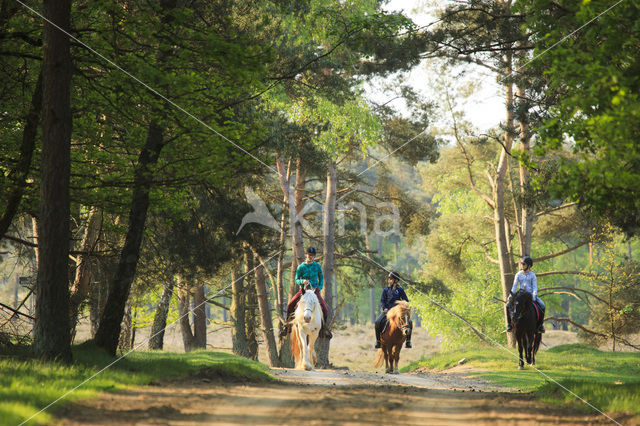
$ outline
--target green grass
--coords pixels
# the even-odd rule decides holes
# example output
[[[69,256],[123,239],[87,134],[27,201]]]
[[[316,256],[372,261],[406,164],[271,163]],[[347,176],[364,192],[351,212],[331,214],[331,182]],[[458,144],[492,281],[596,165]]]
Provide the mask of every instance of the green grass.
[[[402,371],[411,371],[421,367],[436,369],[445,369],[455,366],[460,359],[467,358],[467,363],[482,370],[471,374],[505,386],[520,389],[527,392],[532,392],[542,401],[573,406],[588,411],[592,409],[559,386],[556,381],[602,411],[611,413],[626,411],[636,416],[640,415],[640,353],[626,352],[604,352],[582,344],[559,345],[544,351],[539,351],[536,358],[536,367],[540,373],[525,365],[525,370],[517,370],[517,352],[514,348],[515,357],[501,349],[475,349],[437,354],[432,358],[420,360],[405,367]]]
[[[267,372],[268,368],[262,364],[226,353],[203,351],[197,351],[186,354],[162,352],[134,352],[129,355],[84,384],[53,406],[30,421],[29,424],[41,424],[53,421],[52,413],[66,403],[95,396],[99,391],[117,391],[132,386],[148,384],[156,380],[188,375],[206,369],[208,377],[220,377],[221,379],[263,382],[274,380]],[[25,354],[0,357],[0,424],[17,425],[86,380],[116,359],[90,344],[85,344],[73,347],[74,363],[68,366],[54,363],[46,363],[27,358]]]

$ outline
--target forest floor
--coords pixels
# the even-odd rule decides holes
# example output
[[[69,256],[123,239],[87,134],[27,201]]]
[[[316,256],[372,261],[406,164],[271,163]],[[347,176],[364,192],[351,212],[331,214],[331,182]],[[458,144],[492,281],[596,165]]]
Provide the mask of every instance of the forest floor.
[[[370,327],[356,326],[337,331],[332,341],[330,358],[336,369],[308,371],[272,368],[271,373],[278,379],[278,383],[261,384],[223,381],[203,371],[190,377],[171,380],[114,394],[105,393],[94,399],[77,402],[67,406],[58,413],[60,425],[97,425],[140,424],[187,425],[210,424],[295,424],[305,423],[329,425],[360,424],[557,424],[596,424],[611,423],[606,417],[539,402],[531,395],[521,393],[516,389],[501,388],[485,380],[468,376],[471,368],[463,364],[445,371],[425,371],[410,374],[386,375],[372,367],[375,355]],[[416,329],[413,349],[402,349],[400,366],[437,352],[440,347],[438,339],[431,337],[422,329]],[[572,332],[550,331],[545,335],[546,345],[570,343],[576,339]],[[211,342],[221,350],[229,343],[219,334]],[[637,424],[633,419],[619,419],[624,424]]]

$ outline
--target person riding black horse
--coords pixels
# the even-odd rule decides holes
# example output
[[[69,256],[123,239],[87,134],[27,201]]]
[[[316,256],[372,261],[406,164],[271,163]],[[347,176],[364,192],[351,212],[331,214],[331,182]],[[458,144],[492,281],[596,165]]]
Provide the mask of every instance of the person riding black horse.
[[[507,312],[507,322],[508,320],[507,332],[511,332],[513,328],[511,319],[512,301],[518,289],[521,289],[531,293],[533,301],[539,307],[538,332],[543,334],[545,331],[543,324],[546,306],[537,295],[537,279],[535,273],[531,269],[533,265],[532,257],[526,256],[522,258],[520,265],[520,270],[514,278],[514,282],[508,298],[506,306]]]
[[[290,322],[293,318],[294,313],[301,296],[305,292],[305,288],[310,287],[314,290],[320,304],[323,314],[323,323],[320,332],[320,336],[328,339],[332,339],[332,334],[328,328],[327,320],[328,314],[328,310],[325,302],[320,293],[323,287],[323,275],[321,265],[314,261],[316,253],[315,247],[308,247],[305,261],[298,266],[296,271],[295,280],[296,284],[300,286],[299,290],[291,299],[288,304],[287,311],[287,323],[281,332],[280,336],[284,338],[291,330],[291,326]]]
[[[375,348],[380,348],[381,346],[380,336],[387,321],[386,315],[388,310],[394,306],[397,301],[402,300],[409,302],[405,292],[398,284],[400,277],[397,272],[392,272],[388,274],[387,282],[388,286],[384,288],[381,297],[381,305],[382,311],[375,321],[375,329],[376,339]],[[413,325],[411,319],[409,319],[408,332],[406,339],[406,348],[411,348],[411,337]]]

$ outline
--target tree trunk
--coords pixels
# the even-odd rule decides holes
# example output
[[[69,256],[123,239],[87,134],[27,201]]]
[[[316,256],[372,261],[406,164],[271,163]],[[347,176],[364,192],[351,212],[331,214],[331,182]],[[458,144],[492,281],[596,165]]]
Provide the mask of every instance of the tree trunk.
[[[38,267],[33,351],[39,357],[46,360],[58,359],[67,362],[72,361],[70,331],[68,265],[70,226],[70,143],[72,123],[70,96],[72,67],[69,40],[67,35],[48,22],[52,22],[64,30],[70,30],[71,0],[45,0],[43,6],[45,19],[43,35],[43,111],[39,235],[39,250],[40,258]]]
[[[286,203],[283,203],[283,208],[280,221],[281,229],[279,243],[279,249],[280,251],[277,258],[276,291],[277,299],[277,314],[282,320],[286,320],[285,316],[286,316],[287,301],[285,295],[283,282],[285,249],[286,239]],[[282,322],[279,320],[279,330],[282,330]]]
[[[246,246],[244,251],[245,277],[246,282],[245,287],[245,331],[247,340],[248,358],[254,360],[258,361],[258,354],[257,317],[256,312],[258,303],[257,298],[256,289],[251,280],[255,278],[251,271],[254,269],[253,257],[249,250]]]
[[[323,249],[324,253],[323,262],[323,267],[324,283],[322,292],[328,309],[327,328],[333,317],[333,291],[335,248],[335,219],[336,197],[337,184],[336,173],[336,163],[331,160],[328,163],[325,204],[323,219]],[[323,337],[319,337],[316,344],[317,365],[322,368],[330,366],[329,354],[330,346],[330,340]]]
[[[71,297],[71,318],[72,336],[75,336],[76,327],[81,304],[86,298],[89,292],[89,286],[91,278],[91,272],[90,257],[86,254],[93,250],[98,239],[98,235],[101,221],[101,216],[97,207],[91,207],[87,220],[85,232],[81,244],[81,249],[82,253],[77,256],[76,267],[76,272]]]
[[[232,301],[230,310],[230,314],[233,326],[232,329],[232,349],[234,354],[240,356],[248,358],[249,356],[248,345],[245,330],[245,297],[243,285],[243,280],[239,279],[236,269],[236,265],[234,265],[231,273],[232,287]]]
[[[128,302],[124,314],[118,344],[118,349],[122,352],[128,352],[131,348],[130,344],[131,340],[132,322],[131,307]]]
[[[506,300],[511,288],[514,274],[513,269],[513,262],[509,248],[508,240],[510,237],[507,233],[504,198],[505,184],[505,179],[508,163],[508,158],[513,142],[513,114],[512,110],[513,100],[513,87],[512,83],[505,84],[506,100],[506,120],[504,136],[504,142],[505,146],[501,152],[496,173],[495,181],[493,183],[494,215],[494,223],[502,292],[503,300]],[[508,77],[511,73],[511,57],[509,53],[507,55],[507,70],[505,74]],[[509,346],[513,347],[516,343],[512,333],[507,333],[507,338]],[[504,309],[504,316],[505,326],[507,323],[507,316],[506,309]]]
[[[154,167],[157,163],[163,144],[163,130],[153,121],[150,125],[146,142],[140,154],[134,175],[134,189],[130,212],[128,229],[117,270],[109,291],[108,297],[96,336],[96,344],[111,354],[115,355],[125,304],[129,294],[135,274],[144,232],[149,202],[149,194]]]
[[[30,168],[37,135],[37,131],[43,102],[42,87],[42,71],[39,75],[32,97],[30,109],[25,121],[18,161],[7,177],[9,184],[9,192],[5,199],[4,211],[0,217],[0,240],[2,240],[18,210],[26,185],[26,179]]]
[[[163,348],[164,337],[167,319],[174,286],[174,280],[170,279],[165,284],[161,298],[157,306],[150,334],[149,345],[149,350],[162,350]]]
[[[292,244],[291,268],[289,294],[291,298],[297,291],[297,287],[295,284],[295,272],[298,265],[304,258],[304,249],[302,244],[301,227],[297,223],[296,216],[296,207],[295,198],[292,193],[289,181],[290,177],[289,170],[285,171],[284,163],[282,159],[278,158],[276,163],[279,174],[281,188],[288,207],[289,219],[289,227],[291,234]],[[279,349],[280,364],[284,367],[293,367],[294,363],[290,351],[290,333],[284,338],[280,339],[278,343]],[[297,167],[296,172],[297,180],[301,175],[300,167]],[[286,310],[286,303],[283,299],[283,310]],[[295,164],[300,165],[299,160]]]
[[[255,272],[255,283],[258,302],[260,311],[261,323],[263,334],[269,360],[269,365],[272,367],[279,367],[280,365],[275,337],[273,330],[273,323],[270,306],[269,305],[268,294],[265,282],[264,266],[260,265]],[[254,261],[259,264],[259,258],[256,256]]]
[[[179,321],[185,352],[189,352],[197,347],[194,335],[191,329],[189,316],[190,310],[190,292],[186,283],[182,281],[182,279],[178,278],[178,285],[177,289],[178,301]]]
[[[205,286],[201,281],[194,289],[194,301],[193,318],[194,340],[195,347],[205,349],[206,347],[206,332],[207,326],[206,309]]]
[[[530,174],[527,165],[520,161],[519,166],[520,185],[521,205],[521,213],[522,239],[520,242],[520,256],[532,256],[531,248],[534,219],[533,208],[532,204],[525,201],[528,195],[530,184]],[[521,147],[524,154],[529,158],[531,154],[530,137],[529,133],[530,131],[529,124],[521,118],[520,120],[520,133]],[[526,99],[526,89],[518,84],[517,93],[518,98],[522,100]]]

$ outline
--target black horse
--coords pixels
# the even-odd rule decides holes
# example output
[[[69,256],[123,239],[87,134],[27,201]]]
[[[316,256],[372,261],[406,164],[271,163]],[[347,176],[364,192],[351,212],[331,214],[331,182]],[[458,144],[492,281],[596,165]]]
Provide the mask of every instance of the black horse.
[[[523,369],[523,350],[524,348],[526,360],[529,365],[535,365],[535,355],[538,350],[541,340],[541,335],[538,331],[538,319],[531,293],[520,289],[516,294],[513,300],[512,313],[512,321],[518,346],[519,356],[519,369]]]

